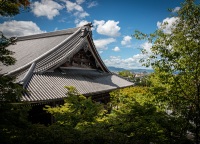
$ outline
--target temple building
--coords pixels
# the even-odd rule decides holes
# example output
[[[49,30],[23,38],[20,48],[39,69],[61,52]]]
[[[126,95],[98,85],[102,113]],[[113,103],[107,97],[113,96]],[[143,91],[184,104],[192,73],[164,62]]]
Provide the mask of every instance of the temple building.
[[[109,92],[110,92],[116,89],[132,86],[132,83],[110,72],[100,57],[94,44],[92,37],[91,24],[88,24],[81,27],[46,33],[39,34],[20,37],[17,38],[16,44],[10,45],[6,48],[14,52],[12,56],[16,59],[16,63],[14,65],[6,66],[1,64],[0,74],[15,76],[17,83],[21,84],[29,92],[22,95],[21,101],[35,104],[35,107],[41,107],[45,104],[51,104],[53,105],[62,103],[64,97],[66,97],[67,89],[63,86],[72,86],[76,87],[77,91],[85,96],[91,96],[93,100],[105,102],[109,101]],[[42,108],[35,108],[36,111]],[[39,112],[32,112],[35,113]]]

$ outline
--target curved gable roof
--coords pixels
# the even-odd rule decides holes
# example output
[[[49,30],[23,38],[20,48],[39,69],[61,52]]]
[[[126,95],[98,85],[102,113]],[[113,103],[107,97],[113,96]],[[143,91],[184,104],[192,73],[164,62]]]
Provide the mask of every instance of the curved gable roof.
[[[65,85],[77,87],[78,91],[82,94],[88,95],[94,93],[99,93],[133,85],[133,83],[127,81],[117,76],[112,74],[105,65],[97,51],[95,46],[93,42],[91,28],[90,24],[77,28],[75,28],[59,31],[34,35],[29,36],[19,37],[15,45],[9,45],[8,49],[14,52],[13,58],[14,56],[17,60],[15,65],[7,66],[1,65],[0,73],[2,74],[13,75],[17,77],[17,81],[25,88],[30,91],[30,95],[24,95],[22,100],[25,101],[32,101],[30,102],[58,99],[65,97],[66,90],[63,88]],[[60,66],[65,64],[70,59],[81,50],[85,50],[85,48],[89,49],[92,55],[92,61],[94,61],[97,66],[95,69],[75,69],[71,66],[64,70],[60,70],[63,72],[58,72],[61,68]],[[55,71],[50,72],[51,68]],[[100,71],[96,70],[99,69]]]

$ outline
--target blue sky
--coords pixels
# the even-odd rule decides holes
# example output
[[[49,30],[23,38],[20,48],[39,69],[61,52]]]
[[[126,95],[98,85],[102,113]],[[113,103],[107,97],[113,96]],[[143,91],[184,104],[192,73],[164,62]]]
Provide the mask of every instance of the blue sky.
[[[0,17],[0,29],[7,37],[16,36],[21,36],[64,29],[77,27],[89,22],[93,22],[93,38],[100,55],[107,66],[114,66],[128,69],[135,68],[143,68],[139,62],[140,59],[145,56],[141,54],[140,49],[142,48],[150,51],[151,44],[147,42],[137,40],[131,36],[135,30],[139,30],[145,33],[149,33],[153,32],[160,27],[161,24],[166,21],[171,25],[175,21],[175,17],[170,17],[173,12],[169,13],[168,8],[174,9],[174,12],[180,9],[180,3],[184,2],[184,0],[39,0],[37,1],[31,0],[31,7],[29,11],[24,11],[19,15],[12,17]],[[166,28],[166,33],[170,30]]]

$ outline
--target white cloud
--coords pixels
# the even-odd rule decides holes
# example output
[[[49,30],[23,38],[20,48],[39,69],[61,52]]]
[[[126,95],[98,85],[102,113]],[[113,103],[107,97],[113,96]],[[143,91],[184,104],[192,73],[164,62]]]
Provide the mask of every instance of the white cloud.
[[[93,2],[88,3],[88,8],[94,7],[98,5],[99,4],[95,1],[91,1]]]
[[[84,17],[88,16],[90,15],[86,12],[81,12],[79,16],[81,18],[86,18]]]
[[[18,21],[15,20],[11,21],[5,22],[1,24],[0,25],[0,31],[2,31],[5,36],[9,37],[18,36],[18,37],[21,36],[29,35],[33,34],[44,33],[45,31],[40,30],[40,29],[36,24],[31,21]]]
[[[76,27],[80,27],[84,25],[89,23],[89,22],[85,20],[79,21],[80,20],[75,20]]]
[[[104,61],[107,66],[112,66],[124,68],[129,69],[140,68],[144,68],[144,67],[140,61],[142,59],[147,59],[149,55],[150,53],[151,55],[151,50],[152,44],[147,42],[144,43],[140,45],[141,48],[146,50],[149,54],[146,55],[141,53],[133,55],[132,57],[126,58],[124,59],[119,56],[110,56],[110,58],[109,59],[105,59]]]
[[[180,7],[176,7],[171,11],[174,13],[179,11],[180,9]]]
[[[86,12],[85,11],[81,12],[78,11],[74,13],[74,16],[76,16],[80,18],[86,18],[84,17],[88,16],[90,15]]]
[[[78,12],[83,11],[83,9],[78,3],[74,3],[69,1],[66,1],[66,7],[68,12],[75,11],[80,11]]]
[[[128,46],[130,46],[132,37],[128,36],[124,36],[123,40],[121,42],[122,45],[130,47]]]
[[[118,26],[119,22],[118,21],[116,22],[113,20],[109,20],[106,22],[103,20],[100,21],[94,20],[94,24],[93,25],[95,26],[98,33],[104,35],[115,37],[120,35],[119,30],[120,32],[120,27]]]
[[[164,33],[170,34],[171,32],[171,31],[176,23],[178,19],[177,17],[173,17],[169,18],[165,18],[162,22],[157,22],[157,26],[158,28],[163,30]]]
[[[120,48],[118,47],[114,47],[116,48],[111,49],[116,52],[120,51]]]
[[[64,7],[59,4],[51,0],[42,0],[40,4],[40,2],[34,2],[32,5],[32,12],[38,17],[42,16],[46,16],[49,19],[53,19],[53,17],[54,17],[58,15],[59,15],[59,10],[64,9],[62,8]]]
[[[102,25],[106,22],[103,20],[99,20],[101,21],[96,20],[95,19],[93,24],[96,28],[98,25]]]
[[[106,39],[102,39],[94,40],[95,45],[96,47],[99,51],[106,50],[107,49],[107,45],[116,41],[114,38],[108,38]]]
[[[66,22],[67,20],[67,18],[65,17],[63,17],[59,20],[57,21],[62,22]]]
[[[110,56],[110,58],[105,60],[104,61],[107,66],[113,66],[123,68],[129,69],[138,68],[144,68],[140,62],[140,60],[142,57],[142,55],[141,54],[138,54],[134,55],[131,57],[124,59],[119,56]]]
[[[76,0],[77,4],[81,4],[85,2],[85,0]]]
[[[76,17],[76,19],[77,19],[79,20],[84,18],[90,15],[85,11],[84,10],[82,6],[80,5],[82,4],[86,1],[84,0],[76,0],[76,2],[72,2],[67,0],[65,0],[66,6],[67,11]]]
[[[103,53],[103,51],[99,51],[98,50],[99,54]]]
[[[152,43],[146,42],[142,44],[141,45],[142,49],[146,50],[147,53],[151,54],[152,52],[151,51]]]

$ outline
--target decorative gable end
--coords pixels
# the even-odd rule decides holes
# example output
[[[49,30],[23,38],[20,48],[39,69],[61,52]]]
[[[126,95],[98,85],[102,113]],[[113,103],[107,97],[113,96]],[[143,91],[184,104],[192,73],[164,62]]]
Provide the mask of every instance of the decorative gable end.
[[[96,61],[94,57],[89,49],[87,43],[84,47],[83,45],[83,48],[82,48],[70,58],[63,64],[62,63],[61,67],[74,67],[85,68],[96,69],[100,69],[97,62]]]

